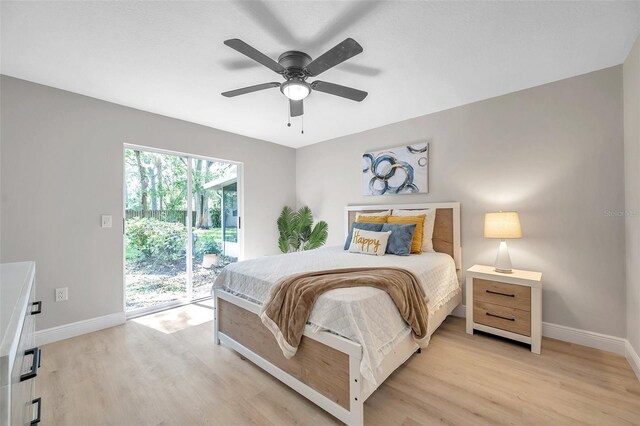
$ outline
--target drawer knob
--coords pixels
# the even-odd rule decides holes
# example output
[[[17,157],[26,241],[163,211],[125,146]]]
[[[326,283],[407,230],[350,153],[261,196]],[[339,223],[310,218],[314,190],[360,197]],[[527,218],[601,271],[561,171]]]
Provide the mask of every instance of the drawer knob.
[[[20,376],[20,382],[32,379],[37,376],[37,371],[40,366],[41,356],[41,350],[37,347],[25,351],[25,355],[33,355],[32,365],[30,371]]]
[[[490,290],[486,290],[486,293],[492,294],[509,297],[515,297],[515,294],[504,293]]]
[[[41,313],[42,311],[42,301],[37,301],[32,303],[32,307],[37,306],[36,310],[32,310],[30,314],[32,315],[36,315]]]
[[[32,400],[32,405],[37,403],[37,413],[36,418],[31,421],[29,425],[34,425],[40,423],[41,421],[41,396],[37,398]]]
[[[489,316],[498,318],[510,321],[515,321],[515,318],[510,317],[506,317],[490,313],[491,312],[486,312],[486,315]]]

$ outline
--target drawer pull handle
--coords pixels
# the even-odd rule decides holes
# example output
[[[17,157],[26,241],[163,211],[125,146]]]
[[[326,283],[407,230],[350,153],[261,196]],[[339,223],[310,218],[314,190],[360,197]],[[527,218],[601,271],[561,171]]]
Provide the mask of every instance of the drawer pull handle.
[[[37,404],[37,413],[36,418],[31,421],[29,425],[34,425],[40,423],[41,421],[41,396],[37,398],[32,400],[32,404]]]
[[[510,321],[515,321],[515,318],[507,317],[502,316],[493,314],[488,312],[486,312],[486,315],[489,316],[498,318]]]
[[[41,351],[40,349],[36,347],[25,351],[25,355],[33,355],[33,359],[31,368],[29,372],[24,374],[20,376],[20,382],[32,379],[36,377],[38,368],[40,367]]]
[[[31,311],[31,315],[36,315],[41,313],[42,311],[42,301],[37,301],[32,303],[32,307],[37,305],[37,309]]]
[[[499,292],[494,291],[490,290],[486,290],[486,294],[487,293],[504,296],[509,297],[515,297],[515,294],[511,294]]]

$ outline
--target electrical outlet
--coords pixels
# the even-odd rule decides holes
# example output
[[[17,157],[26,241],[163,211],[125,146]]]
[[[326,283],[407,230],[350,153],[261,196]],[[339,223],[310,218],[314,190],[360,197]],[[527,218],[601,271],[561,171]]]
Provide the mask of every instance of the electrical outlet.
[[[65,288],[57,288],[55,291],[55,301],[58,302],[64,301],[68,300],[68,287],[63,287]]]

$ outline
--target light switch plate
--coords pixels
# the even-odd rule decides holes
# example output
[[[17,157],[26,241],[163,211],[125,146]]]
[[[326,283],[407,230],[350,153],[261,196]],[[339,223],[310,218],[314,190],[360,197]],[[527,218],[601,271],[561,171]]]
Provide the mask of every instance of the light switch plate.
[[[112,226],[112,216],[110,215],[102,215],[101,218],[101,227],[104,228],[111,228]]]

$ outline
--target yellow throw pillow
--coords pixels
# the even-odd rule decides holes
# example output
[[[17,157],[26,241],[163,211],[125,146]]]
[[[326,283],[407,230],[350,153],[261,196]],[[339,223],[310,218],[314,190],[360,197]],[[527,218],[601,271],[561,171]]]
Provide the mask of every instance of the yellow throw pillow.
[[[390,217],[386,215],[384,216],[365,216],[361,215],[360,217],[359,215],[356,221],[362,223],[387,223],[387,218]]]
[[[422,253],[423,241],[423,229],[425,221],[426,215],[422,214],[423,215],[409,216],[389,216],[387,219],[387,223],[404,224],[415,224],[416,227],[412,241],[411,248],[411,253],[416,254]]]

